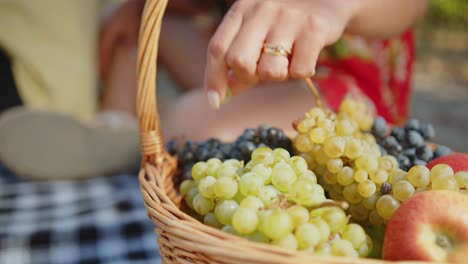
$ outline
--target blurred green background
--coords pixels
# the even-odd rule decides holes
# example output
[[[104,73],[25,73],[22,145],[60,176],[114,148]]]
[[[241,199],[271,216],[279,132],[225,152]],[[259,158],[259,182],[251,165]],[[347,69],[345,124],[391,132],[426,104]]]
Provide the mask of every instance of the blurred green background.
[[[412,116],[419,119],[433,123],[436,129],[437,134],[435,142],[448,145],[458,151],[468,152],[468,29],[468,0],[430,0],[429,10],[424,20],[419,23],[416,28],[417,40],[417,58],[414,77],[414,91],[412,99]]]

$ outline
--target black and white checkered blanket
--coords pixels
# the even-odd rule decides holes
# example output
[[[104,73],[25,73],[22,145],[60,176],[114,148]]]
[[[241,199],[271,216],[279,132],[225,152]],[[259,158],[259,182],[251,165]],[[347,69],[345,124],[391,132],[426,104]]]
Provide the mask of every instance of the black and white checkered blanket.
[[[136,175],[118,175],[111,177],[103,177],[82,181],[67,181],[35,182],[18,179],[0,165],[0,263],[28,264],[107,263],[161,263],[156,240],[156,236],[153,231],[154,227],[144,208]]]

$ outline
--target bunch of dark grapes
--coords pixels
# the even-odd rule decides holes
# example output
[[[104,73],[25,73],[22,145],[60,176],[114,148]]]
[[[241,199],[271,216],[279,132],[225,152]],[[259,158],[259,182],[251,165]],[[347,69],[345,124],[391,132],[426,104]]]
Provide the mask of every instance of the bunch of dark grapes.
[[[282,130],[269,126],[263,125],[256,128],[251,128],[245,129],[243,133],[232,143],[227,143],[215,138],[212,138],[205,141],[197,142],[189,140],[185,142],[181,143],[175,140],[169,141],[166,146],[169,153],[178,156],[178,167],[182,174],[182,179],[191,179],[191,167],[197,162],[202,161],[206,161],[211,158],[217,158],[223,161],[229,159],[235,159],[243,161],[246,163],[250,160],[252,153],[256,148],[266,146],[273,149],[278,148],[284,148],[292,154],[293,152],[292,143]]]
[[[425,142],[430,141],[435,137],[435,130],[431,123],[423,123],[416,119],[409,119],[403,127],[394,127],[390,130],[385,120],[381,117],[377,117],[374,122],[372,129],[372,133],[376,138],[381,150],[382,155],[393,155],[398,161],[401,169],[408,171],[413,165],[421,165],[425,166],[431,160],[451,153],[451,149],[443,145],[439,146],[435,149]]]

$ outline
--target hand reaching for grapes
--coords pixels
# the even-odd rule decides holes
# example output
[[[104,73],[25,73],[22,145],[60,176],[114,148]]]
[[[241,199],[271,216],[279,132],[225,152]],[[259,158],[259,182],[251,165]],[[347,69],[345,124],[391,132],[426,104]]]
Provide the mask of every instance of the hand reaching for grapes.
[[[356,1],[340,0],[237,0],[226,15],[210,42],[208,49],[207,64],[205,74],[205,88],[209,102],[213,108],[218,108],[225,97],[229,87],[234,95],[262,81],[280,81],[290,78],[304,78],[313,76],[320,51],[326,46],[331,44],[338,40],[345,30],[368,37],[387,37],[399,34],[408,28],[418,18],[424,13],[426,0],[416,0],[409,3],[404,0],[387,1],[383,0],[360,0]]]

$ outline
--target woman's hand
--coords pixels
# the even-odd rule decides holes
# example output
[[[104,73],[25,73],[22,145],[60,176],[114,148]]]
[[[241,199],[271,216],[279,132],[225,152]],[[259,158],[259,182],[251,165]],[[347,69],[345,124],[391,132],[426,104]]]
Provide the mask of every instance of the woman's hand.
[[[287,78],[304,78],[313,76],[318,56],[323,47],[333,43],[339,39],[358,8],[357,1],[341,0],[238,0],[229,11],[212,38],[208,48],[207,63],[205,74],[205,87],[209,101],[213,108],[218,108],[226,94],[227,86],[235,94],[261,81],[281,81]],[[284,49],[282,55],[264,51],[265,44]],[[283,53],[290,50],[290,57]]]

